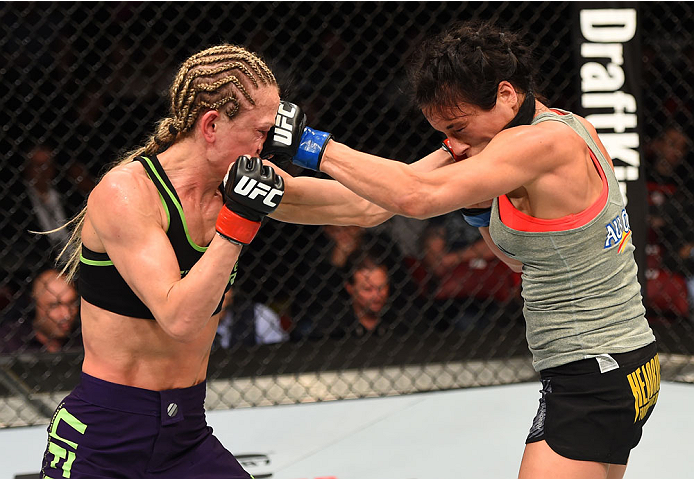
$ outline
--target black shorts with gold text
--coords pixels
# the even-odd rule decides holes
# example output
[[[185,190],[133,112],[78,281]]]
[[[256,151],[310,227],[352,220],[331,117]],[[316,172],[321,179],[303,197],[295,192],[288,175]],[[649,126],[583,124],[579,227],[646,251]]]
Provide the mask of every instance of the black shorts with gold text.
[[[655,342],[631,352],[606,355],[574,362],[540,371],[542,385],[540,406],[526,441],[531,443],[543,440],[558,454],[571,459],[616,464],[626,464],[631,450],[639,443],[642,433],[642,428],[652,412],[657,400],[660,387],[660,366]]]

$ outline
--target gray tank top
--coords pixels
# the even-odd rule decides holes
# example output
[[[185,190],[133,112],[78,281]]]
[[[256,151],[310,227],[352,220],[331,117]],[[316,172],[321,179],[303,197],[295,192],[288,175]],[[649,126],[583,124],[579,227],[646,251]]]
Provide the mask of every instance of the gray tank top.
[[[548,227],[549,231],[522,231],[513,229],[502,223],[499,211],[499,198],[494,199],[489,230],[494,243],[509,256],[522,262],[522,291],[527,340],[533,356],[533,366],[536,371],[603,354],[628,352],[656,341],[646,319],[639,284],[630,227],[621,192],[613,170],[584,126],[569,112],[557,110],[563,114],[551,112],[538,115],[533,121],[533,125],[545,121],[559,121],[567,125],[583,138],[604,172],[603,185],[607,182],[607,201],[595,216],[570,229]]]

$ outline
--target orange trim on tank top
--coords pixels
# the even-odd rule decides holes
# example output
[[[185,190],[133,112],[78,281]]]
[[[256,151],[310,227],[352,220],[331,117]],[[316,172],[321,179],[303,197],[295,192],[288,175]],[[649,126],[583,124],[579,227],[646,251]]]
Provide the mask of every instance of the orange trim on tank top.
[[[503,195],[498,198],[499,212],[502,223],[506,226],[517,231],[536,232],[564,231],[580,227],[586,224],[599,214],[606,203],[608,198],[608,185],[606,177],[602,167],[593,152],[590,150],[590,156],[596,168],[600,175],[603,185],[601,193],[594,203],[586,209],[576,214],[571,214],[561,218],[551,219],[546,219],[536,218],[526,214],[516,209],[506,195]],[[560,115],[561,112],[554,112]]]

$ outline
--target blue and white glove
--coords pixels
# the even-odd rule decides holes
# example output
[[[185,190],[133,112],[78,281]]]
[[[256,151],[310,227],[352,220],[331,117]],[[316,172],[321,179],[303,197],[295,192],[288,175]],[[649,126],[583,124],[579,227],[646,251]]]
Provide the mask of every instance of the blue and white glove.
[[[460,211],[462,214],[465,221],[469,224],[474,227],[488,227],[490,224],[491,210],[491,206],[486,208],[462,208]]]
[[[327,143],[332,138],[332,134],[306,127],[306,115],[298,105],[285,101],[281,101],[276,118],[274,127],[269,131],[260,156],[267,159],[271,158],[276,162],[291,161],[295,164],[305,168],[320,171],[320,163]]]

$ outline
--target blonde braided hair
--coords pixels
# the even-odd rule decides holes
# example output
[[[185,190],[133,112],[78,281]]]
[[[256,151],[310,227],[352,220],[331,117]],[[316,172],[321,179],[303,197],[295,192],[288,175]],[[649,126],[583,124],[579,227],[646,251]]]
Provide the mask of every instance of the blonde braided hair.
[[[242,47],[228,44],[223,44],[208,48],[193,55],[183,62],[169,90],[170,104],[170,116],[159,121],[154,132],[142,146],[128,152],[109,169],[132,162],[139,155],[151,156],[164,151],[178,139],[187,136],[192,130],[201,113],[210,110],[218,110],[232,120],[242,108],[237,92],[251,105],[256,105],[251,91],[262,85],[277,86],[277,81],[269,68],[259,57]],[[58,260],[66,255],[68,259],[61,272],[71,282],[75,277],[79,266],[82,242],[81,234],[86,212],[86,206],[77,215],[61,227],[43,233],[48,234],[68,227],[72,228],[70,239],[58,256]]]

